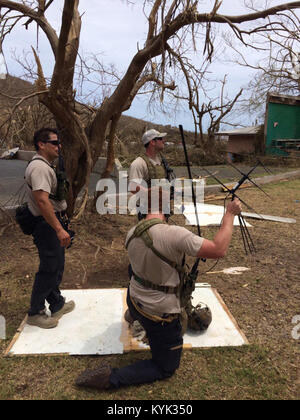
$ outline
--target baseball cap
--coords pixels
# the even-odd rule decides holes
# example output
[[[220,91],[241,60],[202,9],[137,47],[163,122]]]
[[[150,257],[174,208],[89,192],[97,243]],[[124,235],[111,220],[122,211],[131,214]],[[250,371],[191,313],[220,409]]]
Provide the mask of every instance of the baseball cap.
[[[166,136],[168,134],[166,133],[161,133],[154,129],[151,129],[144,133],[143,138],[142,136],[142,141],[144,145],[145,145],[155,138],[161,138]]]

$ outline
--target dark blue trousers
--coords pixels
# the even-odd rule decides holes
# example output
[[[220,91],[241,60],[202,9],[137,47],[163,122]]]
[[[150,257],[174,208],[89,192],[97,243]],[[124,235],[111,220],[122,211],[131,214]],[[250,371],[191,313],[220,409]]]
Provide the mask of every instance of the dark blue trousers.
[[[113,369],[111,374],[110,381],[113,387],[118,388],[122,386],[135,385],[145,383],[149,383],[171,377],[179,366],[182,352],[183,339],[181,333],[181,326],[179,318],[174,320],[170,323],[160,323],[152,321],[142,316],[134,307],[131,302],[128,289],[127,302],[129,310],[133,318],[139,321],[146,331],[152,355],[152,359],[148,360],[142,360],[121,369]]]
[[[38,250],[40,261],[39,269],[35,276],[35,279],[32,292],[30,309],[28,315],[32,316],[37,314],[41,311],[45,309],[45,301],[49,302],[49,308],[52,313],[56,312],[62,308],[64,304],[64,300],[59,289],[63,277],[65,258],[65,249],[61,247],[55,231],[42,217],[37,223],[33,234],[34,242]]]

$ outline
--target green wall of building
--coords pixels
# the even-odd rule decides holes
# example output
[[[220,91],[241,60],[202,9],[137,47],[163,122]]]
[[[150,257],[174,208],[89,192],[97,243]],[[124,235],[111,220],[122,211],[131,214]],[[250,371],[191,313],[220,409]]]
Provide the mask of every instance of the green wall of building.
[[[272,141],[279,139],[300,139],[300,105],[293,105],[281,104],[269,102],[268,107],[267,127],[266,144],[266,154],[287,155],[287,153],[277,148],[272,147]]]

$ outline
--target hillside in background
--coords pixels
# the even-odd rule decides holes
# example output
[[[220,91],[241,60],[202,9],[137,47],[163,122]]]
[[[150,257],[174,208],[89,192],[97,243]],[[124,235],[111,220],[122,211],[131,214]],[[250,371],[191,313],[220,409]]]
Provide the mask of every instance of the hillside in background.
[[[11,98],[18,98],[29,95],[34,92],[34,86],[30,83],[26,81],[16,77],[8,75],[5,80],[0,79],[0,92],[3,94],[0,94],[0,105],[1,109],[8,107],[12,107],[16,103],[16,99]],[[36,99],[29,99],[27,103],[29,105],[33,104],[33,103],[37,102]]]
[[[38,102],[37,98],[31,98],[23,102],[18,110],[14,113],[13,118],[9,120],[9,113],[21,98],[29,95],[34,92],[34,85],[17,77],[8,76],[6,80],[0,80],[0,139],[6,138],[5,143],[5,148],[19,147],[22,149],[32,150],[32,143],[33,133],[38,129],[44,126],[51,127],[56,126],[52,116],[46,108]],[[141,141],[142,136],[145,131],[153,128],[159,131],[167,133],[167,142],[173,143],[173,146],[169,144],[165,154],[173,165],[177,165],[183,164],[182,150],[178,150],[177,146],[181,144],[181,139],[179,128],[168,125],[157,124],[132,117],[123,115],[120,120],[117,131],[115,151],[117,156],[125,166],[130,163],[136,155],[144,151]],[[193,164],[199,164],[204,160],[213,164],[223,161],[223,153],[214,146],[211,150],[202,150],[198,148],[193,151],[191,159]],[[185,136],[186,143],[190,145],[194,144],[194,133],[186,131]],[[103,156],[107,155],[105,147],[103,151]],[[7,127],[9,127],[9,131],[7,136]]]
[[[123,115],[120,121],[118,130],[122,137],[127,137],[127,141],[135,141],[140,140],[144,132],[148,130],[153,128],[157,130],[162,133],[168,133],[167,140],[168,142],[172,142],[176,144],[181,144],[181,139],[179,129],[178,127],[173,127],[170,125],[165,125],[157,124],[128,116]],[[187,143],[192,143],[194,140],[194,133],[186,131],[185,135]]]
[[[161,125],[142,120],[133,117],[122,115],[119,127],[119,135],[121,135],[123,139],[130,141],[136,141],[141,138],[144,131],[148,129],[154,128],[161,132],[167,132],[171,140],[169,141],[180,142],[179,130],[175,127]],[[0,104],[1,110],[13,107],[17,103],[19,99],[34,92],[34,85],[22,79],[12,76],[8,76],[6,80],[0,80]],[[38,103],[37,98],[31,98],[22,104],[22,108],[29,105],[33,105]],[[187,133],[187,142],[191,141],[193,134],[191,133]]]

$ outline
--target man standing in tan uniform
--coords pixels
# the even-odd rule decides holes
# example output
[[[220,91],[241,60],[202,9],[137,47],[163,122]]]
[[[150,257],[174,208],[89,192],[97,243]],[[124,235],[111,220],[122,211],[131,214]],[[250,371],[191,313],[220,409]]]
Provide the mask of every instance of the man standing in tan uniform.
[[[47,329],[56,327],[61,316],[73,310],[75,306],[73,301],[66,303],[59,289],[64,270],[65,254],[65,248],[70,245],[71,239],[64,222],[67,205],[65,200],[57,198],[57,189],[58,185],[55,168],[52,164],[58,158],[60,145],[57,130],[49,128],[43,128],[34,134],[34,143],[37,153],[27,167],[25,177],[28,187],[28,208],[36,220],[33,234],[34,242],[38,249],[40,260],[39,270],[36,274],[32,292],[30,309],[28,313],[27,324]],[[51,318],[45,314],[45,301],[49,302],[49,308],[51,312]]]
[[[176,179],[173,171],[169,166],[166,160],[163,156],[162,153],[164,149],[164,139],[167,133],[161,133],[154,129],[151,129],[144,133],[142,138],[142,142],[145,148],[145,154],[135,159],[130,166],[129,175],[129,191],[134,194],[139,193],[148,195],[148,191],[156,185],[151,184],[151,181],[167,180],[170,182]],[[140,221],[147,212],[143,207],[143,204],[140,203],[141,207],[139,215],[139,219]],[[171,196],[172,198],[172,191]]]
[[[141,180],[144,180],[148,184],[148,188],[150,187],[151,179],[157,179],[166,178],[165,170],[162,165],[161,153],[164,149],[164,138],[168,133],[160,133],[156,130],[152,129],[146,132],[145,132],[142,138],[143,145],[145,146],[145,154],[135,159],[130,166],[129,175],[129,191],[136,194],[140,189]]]
[[[181,282],[179,273],[184,254],[197,258],[218,259],[224,257],[228,250],[232,235],[234,218],[241,212],[241,203],[236,199],[229,203],[220,229],[212,241],[197,236],[183,227],[175,226],[169,226],[165,221],[165,216],[159,211],[147,215],[146,219],[130,230],[126,240],[130,264],[133,272],[128,290],[127,303],[132,318],[138,320],[146,331],[152,355],[152,359],[139,361],[121,369],[112,369],[108,366],[101,366],[95,370],[87,370],[80,375],[76,382],[78,386],[85,386],[100,389],[111,389],[151,382],[172,376],[180,364],[183,342],[180,318],[181,307],[180,300],[180,292]]]

